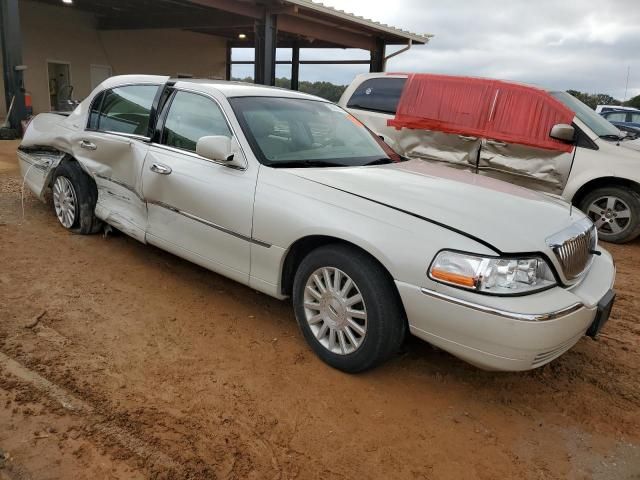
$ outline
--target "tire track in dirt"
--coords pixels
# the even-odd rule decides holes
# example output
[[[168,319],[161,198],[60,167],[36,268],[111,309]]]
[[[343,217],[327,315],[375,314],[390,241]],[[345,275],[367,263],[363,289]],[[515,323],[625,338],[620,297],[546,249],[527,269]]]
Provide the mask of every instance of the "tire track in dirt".
[[[135,456],[143,460],[145,464],[153,465],[154,470],[161,466],[162,470],[179,472],[182,468],[172,458],[123,429],[110,423],[101,421],[101,416],[96,414],[96,409],[88,403],[77,398],[61,387],[51,382],[36,372],[25,367],[0,351],[0,368],[5,372],[30,385],[58,403],[65,409],[82,416],[88,424],[92,425],[93,432],[117,444]]]

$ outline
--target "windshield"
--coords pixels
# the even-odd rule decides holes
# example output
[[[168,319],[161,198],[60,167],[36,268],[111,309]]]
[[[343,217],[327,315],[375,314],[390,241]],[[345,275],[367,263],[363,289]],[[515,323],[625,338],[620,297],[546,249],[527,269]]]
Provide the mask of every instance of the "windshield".
[[[353,166],[387,163],[400,160],[389,147],[350,114],[334,104],[311,100],[271,97],[236,97],[229,100],[246,135],[261,163],[274,167]]]
[[[614,137],[619,138],[623,135],[616,127],[589,107],[573,96],[565,92],[559,91],[549,93],[555,98],[560,101],[566,106],[576,113],[577,118],[581,121],[599,137]]]

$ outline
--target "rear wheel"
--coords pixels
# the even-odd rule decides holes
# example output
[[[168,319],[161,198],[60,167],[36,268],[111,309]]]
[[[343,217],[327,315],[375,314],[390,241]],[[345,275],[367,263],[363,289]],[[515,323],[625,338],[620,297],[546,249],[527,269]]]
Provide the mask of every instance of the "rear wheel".
[[[293,290],[293,300],[296,317],[304,336],[317,355],[328,364],[343,371],[353,373],[372,368],[385,360],[398,350],[405,336],[406,322],[398,294],[388,274],[377,262],[361,251],[337,243],[318,248],[309,254],[301,263],[296,273]]]
[[[94,212],[97,199],[97,189],[93,181],[76,162],[64,162],[57,167],[52,181],[52,194],[55,213],[61,225],[74,233],[85,234],[95,233],[100,230],[102,224],[95,216]]]
[[[590,218],[597,227],[599,239],[613,243],[624,243],[635,239],[640,233],[640,195],[632,190],[621,187],[612,186],[595,189],[582,200],[580,207]]]

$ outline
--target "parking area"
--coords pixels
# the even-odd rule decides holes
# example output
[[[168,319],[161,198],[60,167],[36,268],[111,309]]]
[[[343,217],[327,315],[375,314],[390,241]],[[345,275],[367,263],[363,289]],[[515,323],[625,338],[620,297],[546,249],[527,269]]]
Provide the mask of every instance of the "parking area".
[[[596,342],[586,337],[570,352],[541,369],[524,373],[483,372],[417,340],[409,339],[400,355],[374,371],[350,376],[327,367],[310,351],[299,332],[290,305],[265,296],[162,251],[121,235],[74,236],[60,227],[50,207],[38,201],[27,191],[21,199],[21,181],[15,156],[16,142],[1,142],[0,147],[0,479],[109,478],[205,478],[272,479],[306,478],[491,479],[640,479],[640,351],[640,242],[620,246],[606,245],[617,261],[617,301],[611,319]]]

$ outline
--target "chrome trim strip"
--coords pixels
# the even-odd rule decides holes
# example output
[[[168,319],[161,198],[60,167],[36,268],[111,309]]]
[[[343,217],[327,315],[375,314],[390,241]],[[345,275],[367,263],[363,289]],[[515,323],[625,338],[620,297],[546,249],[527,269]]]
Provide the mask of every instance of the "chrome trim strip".
[[[143,202],[144,202],[144,198],[140,195],[138,193],[133,187],[125,183],[96,173],[95,176],[99,178],[113,183],[120,186],[133,193],[137,198]]]
[[[243,167],[231,165],[227,163],[220,161],[215,161],[201,156],[194,152],[187,150],[181,149],[158,143],[151,143],[151,146],[154,148],[184,155],[200,160],[214,164],[222,166],[240,171],[247,171],[247,165],[245,157],[245,166]]]
[[[581,303],[576,303],[568,307],[558,310],[552,312],[536,314],[525,314],[501,310],[496,308],[481,305],[460,299],[425,288],[421,288],[421,292],[426,295],[481,312],[513,320],[535,322],[540,322],[558,319],[586,307]]]
[[[20,160],[24,161],[35,168],[46,172],[50,167],[53,160],[45,159],[44,162],[39,162],[34,156],[22,151],[18,150],[17,155]]]
[[[192,214],[181,210],[163,202],[147,200],[147,203],[161,207],[181,215],[210,227],[235,237],[266,248],[269,248],[273,245],[250,237],[231,230]]]

